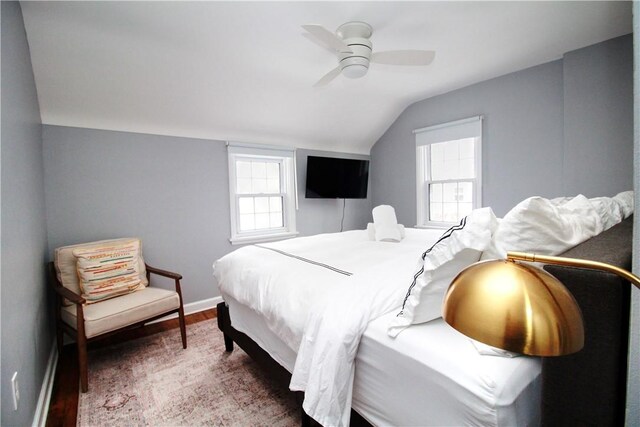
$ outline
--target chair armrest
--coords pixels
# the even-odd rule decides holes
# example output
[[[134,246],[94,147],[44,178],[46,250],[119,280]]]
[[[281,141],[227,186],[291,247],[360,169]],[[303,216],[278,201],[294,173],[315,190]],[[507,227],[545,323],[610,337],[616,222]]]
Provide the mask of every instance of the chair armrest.
[[[145,264],[147,271],[158,275],[176,280],[180,280],[183,278],[180,274],[164,270],[149,266],[148,264]]]
[[[63,297],[75,304],[84,304],[87,302],[86,301],[83,297],[68,289],[63,286],[54,286],[54,290]]]

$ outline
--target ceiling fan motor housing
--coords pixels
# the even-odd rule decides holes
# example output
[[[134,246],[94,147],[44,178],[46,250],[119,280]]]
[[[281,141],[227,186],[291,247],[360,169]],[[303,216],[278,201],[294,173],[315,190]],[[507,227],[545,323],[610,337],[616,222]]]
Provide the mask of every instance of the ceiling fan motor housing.
[[[358,78],[364,76],[368,71],[372,50],[370,40],[363,38],[350,38],[343,41],[351,48],[352,53],[339,52],[340,67],[343,75],[350,78]]]
[[[366,23],[357,21],[347,23],[342,25],[337,29],[336,33],[352,51],[347,53],[343,52],[339,52],[339,62],[341,71],[344,76],[350,78],[359,78],[364,76],[368,71],[372,50],[372,44],[369,39],[372,34],[372,29],[370,25]]]

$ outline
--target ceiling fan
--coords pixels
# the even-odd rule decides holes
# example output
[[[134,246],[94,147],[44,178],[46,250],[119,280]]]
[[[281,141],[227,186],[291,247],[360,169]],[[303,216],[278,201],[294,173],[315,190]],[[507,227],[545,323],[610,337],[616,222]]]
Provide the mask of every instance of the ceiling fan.
[[[308,37],[338,54],[339,65],[330,71],[314,84],[314,87],[325,86],[342,73],[347,78],[361,78],[367,73],[370,63],[377,63],[390,65],[423,66],[429,65],[435,57],[435,52],[426,50],[396,50],[376,52],[372,52],[372,44],[370,40],[373,30],[369,24],[357,20],[340,25],[334,33],[319,25],[305,25],[301,26],[309,33]]]

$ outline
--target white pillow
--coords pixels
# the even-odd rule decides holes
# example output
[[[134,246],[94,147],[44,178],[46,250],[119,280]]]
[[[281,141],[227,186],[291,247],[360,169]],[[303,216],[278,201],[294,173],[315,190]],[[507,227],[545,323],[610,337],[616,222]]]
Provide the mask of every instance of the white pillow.
[[[533,197],[526,199],[514,207],[501,221],[494,235],[492,246],[482,255],[482,259],[504,258],[507,251],[531,252],[546,255],[557,255],[602,232],[604,228],[601,216],[590,201],[581,194],[569,200],[564,199],[558,204],[559,199],[550,200],[540,197]]]
[[[613,200],[617,202],[620,206],[622,210],[624,218],[629,217],[634,211],[634,191],[626,191],[620,193],[613,197]]]
[[[423,323],[441,317],[444,295],[452,279],[464,268],[478,260],[482,252],[491,243],[492,235],[498,224],[497,219],[490,208],[481,208],[473,211],[456,226],[449,229],[432,247],[425,251],[419,261],[414,278],[407,291],[401,310],[388,326],[388,334],[393,337],[412,324]]]

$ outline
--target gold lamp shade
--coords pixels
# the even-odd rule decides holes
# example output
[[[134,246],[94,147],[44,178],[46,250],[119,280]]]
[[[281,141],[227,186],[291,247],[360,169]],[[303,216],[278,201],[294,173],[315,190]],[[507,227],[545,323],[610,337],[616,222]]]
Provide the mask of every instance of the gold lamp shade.
[[[569,354],[579,351],[584,346],[584,332],[582,314],[574,298],[561,282],[545,271],[532,265],[522,264],[509,260],[492,260],[473,264],[458,274],[451,284],[445,296],[443,307],[443,317],[446,322],[457,330],[471,338],[489,345],[514,352],[539,356],[555,356]]]

